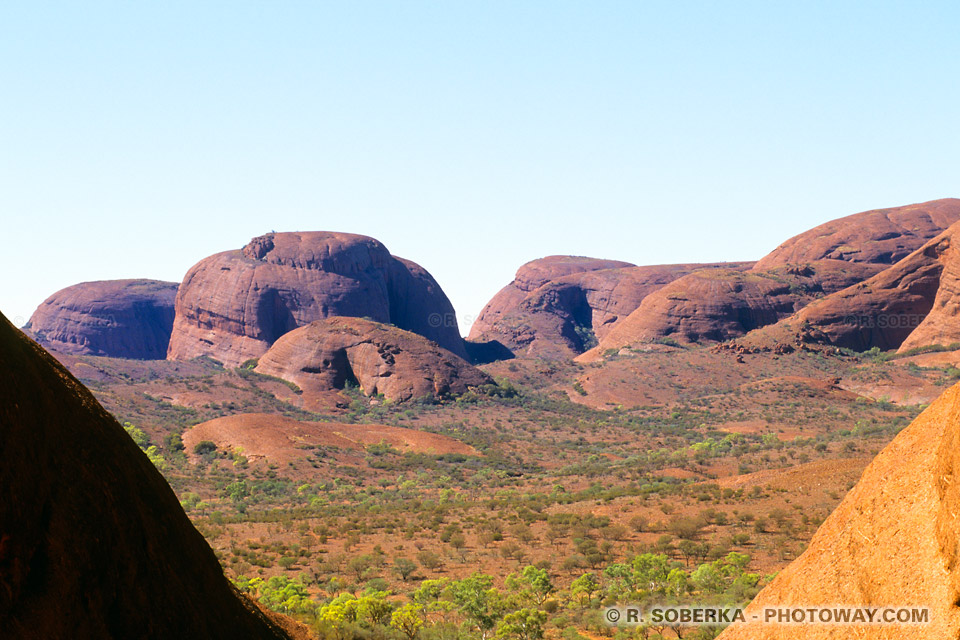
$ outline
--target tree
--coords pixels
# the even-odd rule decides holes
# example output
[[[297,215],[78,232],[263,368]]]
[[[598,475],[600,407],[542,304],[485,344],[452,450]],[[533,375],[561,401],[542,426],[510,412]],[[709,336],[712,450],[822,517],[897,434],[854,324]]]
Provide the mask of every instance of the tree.
[[[372,568],[373,564],[373,558],[369,555],[364,554],[350,559],[347,564],[347,569],[355,574],[358,581],[362,579],[368,570]]]
[[[647,519],[641,516],[635,516],[629,520],[629,524],[636,532],[641,533],[648,529],[648,523]]]
[[[450,578],[443,578],[434,580],[425,580],[412,596],[413,601],[431,614],[437,614],[444,625],[452,621],[453,615],[457,608],[456,604],[450,600],[444,598],[449,594]]]
[[[669,587],[668,582],[668,577],[671,571],[680,565],[663,554],[644,553],[634,557],[631,562],[633,573],[633,579],[638,588],[654,593],[666,593]]]
[[[532,601],[539,607],[555,591],[555,587],[551,581],[547,571],[528,564],[523,570],[519,576],[512,574],[506,580],[507,587],[517,592],[521,597]]]
[[[412,603],[408,603],[393,612],[390,621],[390,626],[398,630],[406,636],[409,640],[413,640],[418,634],[420,629],[425,623],[422,606]]]
[[[710,593],[722,593],[724,586],[723,576],[714,564],[703,564],[691,573],[690,577],[694,584],[702,591]]]
[[[358,620],[368,624],[369,626],[380,625],[386,625],[390,623],[393,610],[393,605],[386,599],[389,592],[381,591],[368,591],[357,600],[357,616]]]
[[[150,441],[143,431],[129,422],[124,422],[123,427],[127,433],[141,449],[145,449],[150,446]],[[203,441],[211,445],[214,443],[207,441]],[[215,451],[216,447],[214,444],[213,448]]]
[[[675,517],[668,523],[668,530],[678,538],[688,539],[692,540],[698,537],[704,524],[702,520],[686,517]]]
[[[544,627],[547,617],[546,613],[535,609],[523,608],[519,610],[505,615],[496,632],[496,638],[515,638],[519,640],[540,640],[544,638]]]
[[[449,544],[460,553],[461,560],[465,562],[465,555],[464,550],[466,546],[466,540],[463,534],[459,532],[455,532],[449,539]]]
[[[493,588],[493,578],[487,574],[475,573],[469,577],[451,583],[449,589],[453,601],[457,604],[464,616],[476,626],[482,638],[486,639],[504,613],[504,604],[502,595],[497,589]]]
[[[433,551],[428,549],[422,549],[417,555],[417,560],[419,561],[420,565],[429,570],[435,570],[441,566],[443,562],[439,555]]]
[[[599,583],[595,574],[591,573],[585,573],[572,582],[570,589],[572,595],[578,598],[581,608],[585,608],[590,602],[592,598],[592,594],[596,592],[599,588]]]
[[[688,565],[692,562],[705,559],[710,552],[710,547],[708,543],[699,543],[689,540],[681,540],[678,546]]]
[[[330,622],[340,626],[348,622],[354,622],[357,618],[357,598],[351,594],[347,593],[341,593],[329,603],[321,608],[318,615],[319,620]]]
[[[408,580],[412,574],[417,570],[417,564],[413,561],[404,557],[399,557],[394,560],[394,568],[404,582]]]
[[[217,448],[216,444],[211,441],[205,440],[196,444],[194,448],[194,453],[201,456],[211,453],[215,452]]]
[[[500,552],[501,556],[507,559],[513,559],[520,563],[522,563],[527,553],[517,544],[513,542],[507,542],[500,547]]]
[[[688,590],[688,576],[686,572],[678,568],[671,570],[666,579],[665,589],[669,595],[679,599],[681,596],[685,595]]]

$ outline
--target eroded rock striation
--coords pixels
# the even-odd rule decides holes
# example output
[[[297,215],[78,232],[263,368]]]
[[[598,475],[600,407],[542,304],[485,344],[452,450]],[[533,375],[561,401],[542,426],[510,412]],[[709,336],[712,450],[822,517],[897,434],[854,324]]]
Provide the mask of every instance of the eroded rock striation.
[[[289,637],[264,613],[236,592],[224,576],[215,555],[182,510],[173,491],[139,448],[85,388],[46,352],[0,316],[0,466],[0,636],[10,639],[256,638],[276,639]]]
[[[916,607],[929,609],[929,624],[819,625],[745,623],[732,626],[720,635],[721,640],[807,640],[861,638],[869,640],[951,638],[960,636],[960,569],[957,533],[960,521],[960,385],[949,389],[891,442],[866,469],[858,483],[817,531],[806,551],[764,588],[747,609],[747,618],[766,607],[832,607],[840,605],[870,607]]]
[[[389,401],[403,401],[427,397],[440,398],[464,393],[471,387],[491,383],[491,378],[465,360],[419,335],[396,327],[359,318],[334,317],[312,323],[285,334],[260,359],[255,371],[293,382],[301,388],[308,405],[312,394],[321,395],[354,383],[368,396],[381,394]]]
[[[71,286],[56,292],[41,304],[31,317],[27,328],[41,345],[54,351],[74,355],[89,355],[138,359],[165,359],[174,321],[174,305],[178,284],[152,280],[132,279],[86,282]]]
[[[190,359],[204,354],[231,366],[262,355],[285,333],[314,321],[333,316],[365,317],[417,333],[463,357],[467,357],[452,305],[431,275],[416,263],[392,256],[383,244],[372,238],[353,234],[326,232],[271,233],[254,239],[242,249],[212,255],[190,269],[182,283],[176,301],[176,314],[168,355],[172,359]]]

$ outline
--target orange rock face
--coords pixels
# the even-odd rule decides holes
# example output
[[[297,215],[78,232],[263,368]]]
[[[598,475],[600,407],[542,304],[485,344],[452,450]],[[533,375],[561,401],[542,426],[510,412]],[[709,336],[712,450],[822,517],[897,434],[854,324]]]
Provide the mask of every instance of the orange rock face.
[[[792,625],[749,623],[733,625],[719,636],[723,640],[900,639],[957,638],[960,632],[960,570],[957,533],[960,519],[960,386],[949,389],[888,445],[865,470],[861,479],[816,533],[806,551],[785,569],[755,598],[746,612],[761,612],[764,607],[851,606],[890,607],[928,607],[930,622],[925,625],[874,625],[866,626]]]
[[[287,638],[286,634],[247,600],[240,598],[224,576],[215,555],[182,510],[173,491],[139,448],[85,388],[48,354],[0,316],[0,604],[0,635],[6,639],[73,638],[78,640],[112,638]]]
[[[311,395],[322,395],[334,389],[342,389],[348,384],[357,384],[367,396],[381,394],[390,401],[402,401],[426,397],[437,398],[463,393],[471,387],[492,382],[489,377],[461,358],[419,335],[390,326],[363,319],[338,317],[315,322],[282,336],[260,359],[256,372],[281,378],[296,384],[303,390],[305,401],[309,404]]]
[[[27,328],[39,343],[52,350],[73,355],[90,355],[139,359],[165,359],[172,330],[177,284],[151,280],[114,280],[81,283],[56,292],[41,304],[31,317]]]
[[[518,354],[535,357],[562,358],[573,357],[591,347],[640,304],[646,296],[674,280],[699,268],[713,268],[721,265],[664,265],[639,267],[624,263],[571,256],[552,256],[522,265],[514,280],[497,294],[485,307],[471,329],[470,340],[497,340]],[[745,269],[751,263],[734,263],[722,266]]]
[[[757,263],[756,270],[764,270],[787,264],[799,264],[824,259],[833,259],[880,264],[892,264],[902,259],[954,223],[960,220],[960,199],[943,199],[913,205],[868,211],[833,220],[789,239]]]
[[[276,233],[256,238],[241,250],[216,254],[196,264],[186,275],[176,298],[176,313],[168,355],[169,359],[189,359],[206,354],[230,366],[261,356],[281,336],[298,327],[332,316],[366,317],[417,333],[466,358],[453,307],[435,280],[422,267],[391,255],[381,243],[369,237],[342,233],[314,232],[306,233]]]

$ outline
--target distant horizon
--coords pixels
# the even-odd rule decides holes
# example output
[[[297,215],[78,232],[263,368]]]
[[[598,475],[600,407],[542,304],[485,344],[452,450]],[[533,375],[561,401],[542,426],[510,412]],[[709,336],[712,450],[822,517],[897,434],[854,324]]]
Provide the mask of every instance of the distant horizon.
[[[586,255],[641,265],[756,260],[804,229],[853,213],[939,199],[958,192],[960,134],[953,105],[960,103],[959,5],[942,1],[913,6],[881,2],[865,7],[827,2],[788,6],[754,3],[578,2],[392,3],[197,3],[131,4],[105,0],[80,6],[10,5],[0,10],[0,79],[8,96],[0,105],[0,208],[5,224],[0,310],[19,327],[52,293],[78,282],[141,277],[178,283],[193,263],[274,229],[342,230],[378,238],[392,253],[418,262],[437,279],[457,311],[462,331],[523,263],[548,255]]]

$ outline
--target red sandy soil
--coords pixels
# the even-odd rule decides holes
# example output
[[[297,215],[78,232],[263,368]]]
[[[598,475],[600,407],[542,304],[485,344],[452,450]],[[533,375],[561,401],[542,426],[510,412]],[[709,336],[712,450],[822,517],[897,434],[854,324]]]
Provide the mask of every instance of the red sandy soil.
[[[768,487],[801,492],[806,488],[814,489],[836,486],[840,477],[850,481],[858,479],[863,469],[870,461],[871,457],[859,457],[821,460],[799,465],[785,469],[767,469],[748,474],[726,477],[718,480],[718,485],[735,489],[762,485]]]
[[[908,359],[904,359],[885,369],[882,376],[866,371],[854,373],[843,378],[839,386],[859,395],[877,400],[886,400],[899,404],[929,404],[945,391],[945,386],[936,384],[932,380],[915,375],[907,370]],[[948,367],[950,363],[938,364],[927,360],[925,364],[917,364],[924,367]]]

